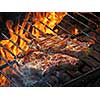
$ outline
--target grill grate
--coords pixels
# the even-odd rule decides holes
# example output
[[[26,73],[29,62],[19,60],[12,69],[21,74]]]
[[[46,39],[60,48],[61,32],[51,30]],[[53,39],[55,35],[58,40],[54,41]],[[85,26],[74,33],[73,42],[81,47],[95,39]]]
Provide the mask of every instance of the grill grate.
[[[88,82],[94,74],[95,78],[96,77],[100,76],[98,73],[96,74],[93,73],[100,72],[100,56],[96,56],[99,55],[100,55],[100,51],[97,50],[96,45],[99,46],[100,46],[100,41],[92,37],[87,33],[92,32],[94,32],[98,38],[99,35],[100,37],[100,33],[97,32],[96,29],[91,28],[90,26],[84,23],[73,16],[72,17],[71,13],[68,13],[66,17],[68,17],[69,18],[77,23],[78,23],[84,27],[84,30],[81,29],[80,32],[81,33],[77,35],[73,35],[69,30],[64,27],[63,28],[60,24],[56,25],[58,28],[65,32],[72,38],[77,38],[82,36],[83,35],[84,35],[90,39],[91,39],[97,43],[93,46],[95,53],[96,54],[90,54],[88,58],[89,59],[84,59],[80,57],[79,58],[82,62],[83,64],[84,62],[85,66],[88,66],[92,69],[86,73],[84,73],[76,78],[72,78],[70,81],[66,82],[65,82],[63,86],[75,86],[76,84],[80,85],[78,84],[82,82],[84,83],[84,80],[88,79]],[[12,69],[18,76],[19,78],[23,78],[24,76],[19,73],[13,66],[14,64],[18,64],[16,65],[19,66],[17,60],[16,61],[17,56],[16,56],[8,49],[3,45],[1,43],[0,46],[1,47],[5,50],[9,52],[13,57],[14,55],[14,61],[10,61],[10,62],[5,59],[1,56],[0,55],[0,59],[4,61],[7,64],[5,64],[1,66],[0,67],[0,73],[8,79],[12,86],[17,86],[19,85],[15,83],[14,80],[10,79],[3,71],[2,73],[2,69],[6,68],[6,67],[10,66],[10,68],[8,70]],[[85,20],[88,20],[86,21],[90,22],[98,27],[99,25],[94,21],[88,18],[82,14],[80,13],[75,13]],[[15,43],[11,40],[3,33],[1,33],[3,36],[23,52],[24,52],[26,51],[22,49],[19,45]],[[27,24],[32,25],[30,26],[42,33],[44,33],[43,31],[39,29],[33,24],[29,21],[27,21]],[[12,32],[17,36],[21,38],[19,39],[22,39],[30,48],[30,43],[28,43],[25,39],[15,32]],[[74,27],[74,25],[70,22],[69,22],[65,19],[63,19],[61,23],[66,23],[71,26],[68,27]],[[44,25],[49,29],[55,33],[56,33],[55,31],[48,26],[46,25],[38,19],[38,23],[39,22]],[[23,30],[29,34],[34,39],[36,38],[31,34],[32,33],[28,31],[24,28]],[[98,19],[98,16],[93,13],[88,13],[93,16],[97,19]],[[46,82],[44,83],[48,86],[53,86],[50,83]],[[18,26],[22,29],[22,27],[23,26],[19,25]],[[71,73],[69,72],[67,73],[71,75]],[[47,20],[50,20],[48,17]],[[58,18],[60,17],[58,16],[57,16]],[[86,77],[90,76],[89,77],[89,78]],[[96,63],[93,62],[98,62]]]

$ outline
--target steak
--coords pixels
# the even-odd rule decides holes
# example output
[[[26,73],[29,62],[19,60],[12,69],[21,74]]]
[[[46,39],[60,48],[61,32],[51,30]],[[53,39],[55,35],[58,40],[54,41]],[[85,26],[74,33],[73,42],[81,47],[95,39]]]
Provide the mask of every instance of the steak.
[[[65,36],[65,37],[61,35],[57,36],[48,35],[47,37],[42,37],[38,39],[34,40],[31,41],[30,45],[30,49],[26,52],[22,53],[17,56],[17,60],[19,65],[17,68],[20,73],[26,77],[22,78],[22,83],[26,86],[32,86],[29,84],[33,84],[37,82],[38,82],[45,73],[50,72],[48,71],[52,68],[63,66],[67,66],[64,68],[74,68],[77,66],[75,65],[79,63],[79,56],[82,56],[84,54],[84,50],[89,48],[90,44],[87,42],[81,42],[77,40],[70,39],[70,38]]]

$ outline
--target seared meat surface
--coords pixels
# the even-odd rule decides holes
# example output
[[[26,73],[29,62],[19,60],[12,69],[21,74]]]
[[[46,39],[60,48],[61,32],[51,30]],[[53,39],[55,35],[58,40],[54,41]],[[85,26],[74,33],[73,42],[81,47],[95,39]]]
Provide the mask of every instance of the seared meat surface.
[[[79,57],[83,55],[81,54],[84,54],[84,51],[88,49],[90,45],[88,42],[81,42],[77,40],[73,39],[71,39],[64,34],[63,35],[53,36],[51,35],[46,37],[42,37],[36,40],[32,40],[30,44],[30,49],[26,52],[19,54],[17,60],[20,67],[18,67],[19,72],[26,77],[24,78],[26,79],[22,78],[22,80],[24,85],[26,86],[30,86],[30,84],[33,84],[41,79],[42,75],[43,75],[48,72],[51,68],[53,68],[61,66],[72,67],[74,68],[79,62]]]

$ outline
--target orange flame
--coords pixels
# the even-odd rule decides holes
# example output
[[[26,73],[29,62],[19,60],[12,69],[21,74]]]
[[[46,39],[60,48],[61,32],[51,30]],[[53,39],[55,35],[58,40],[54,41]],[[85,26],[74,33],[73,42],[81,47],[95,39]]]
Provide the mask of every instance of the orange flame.
[[[76,35],[79,34],[79,30],[75,27],[72,31],[72,34]]]

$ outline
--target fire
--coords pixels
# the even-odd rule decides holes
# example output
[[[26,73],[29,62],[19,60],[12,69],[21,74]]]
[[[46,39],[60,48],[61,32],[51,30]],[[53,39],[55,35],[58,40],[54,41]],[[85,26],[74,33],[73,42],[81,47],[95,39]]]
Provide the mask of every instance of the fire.
[[[31,30],[31,34],[35,37],[38,38],[42,35],[49,34],[56,35],[58,34],[54,33],[59,31],[57,29],[53,31],[56,31],[54,32],[45,26],[46,25],[52,29],[59,23],[60,23],[63,18],[66,14],[67,13],[61,12],[50,12],[42,13],[36,12],[38,13],[28,13],[25,18],[22,24],[19,21],[18,23],[13,29],[13,22],[10,20],[9,19],[6,23],[6,26],[9,32],[10,36],[10,38],[5,40],[0,41],[0,45],[1,44],[11,51],[15,56],[24,51],[20,50],[23,49],[25,51],[26,51],[30,48],[29,47],[26,42],[21,39],[20,37],[23,37],[27,42],[31,42],[31,41],[28,37],[29,33],[28,32],[31,28],[32,32]],[[4,59],[9,60],[10,60],[10,61],[14,59],[14,57],[6,50],[1,47],[0,48],[0,57],[1,55]],[[1,75],[0,83],[6,84],[6,79],[2,76]],[[41,30],[42,30],[43,33],[39,32],[38,30],[33,27],[32,26],[32,30],[31,27],[31,23],[32,25],[34,22],[34,26]],[[28,22],[31,17],[32,16],[36,16],[34,17],[33,17],[31,22],[29,24]],[[3,65],[4,63],[4,61],[0,60],[0,65]],[[12,41],[18,45],[16,46],[14,45],[11,41]],[[17,35],[21,36],[19,37],[13,33],[19,34]],[[17,46],[21,47],[21,49],[17,47]],[[21,27],[19,26],[20,24],[21,26]],[[25,29],[26,31],[23,30]],[[60,17],[57,17],[58,16]]]
[[[72,34],[76,35],[80,33],[79,32],[78,28],[75,27],[72,31]]]
[[[48,29],[48,27],[50,27],[51,29],[53,29],[57,24],[60,23],[63,17],[66,15],[66,13],[55,13],[55,12],[49,12],[49,13],[41,13],[41,14],[40,13],[37,13],[35,14],[35,18],[33,18],[33,21],[35,21],[35,26],[41,30],[42,30],[43,33],[45,33],[45,34],[53,34],[53,35],[56,35],[56,33],[53,32],[52,30]],[[40,36],[40,33],[38,32],[38,30],[36,30],[33,28],[32,33],[34,36],[39,37]],[[59,18],[55,16],[60,16]],[[47,27],[45,25],[49,26]],[[58,30],[55,30],[57,32]],[[39,21],[37,19],[39,19]],[[42,22],[41,24],[40,22]],[[45,25],[42,25],[45,24]],[[39,21],[41,21],[39,22]],[[42,23],[44,23],[42,24]]]

